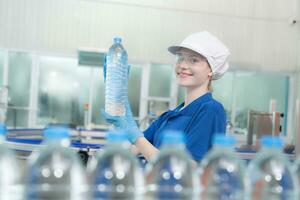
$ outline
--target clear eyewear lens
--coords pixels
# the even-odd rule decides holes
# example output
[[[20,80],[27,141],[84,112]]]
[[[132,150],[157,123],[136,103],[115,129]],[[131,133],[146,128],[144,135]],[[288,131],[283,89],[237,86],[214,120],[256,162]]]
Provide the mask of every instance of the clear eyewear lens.
[[[183,58],[185,57],[179,54],[176,54],[175,60],[177,64],[182,63],[185,58]]]
[[[192,56],[188,55],[176,54],[176,63],[179,64],[183,62],[183,60],[186,64],[191,65],[195,65],[195,58]]]

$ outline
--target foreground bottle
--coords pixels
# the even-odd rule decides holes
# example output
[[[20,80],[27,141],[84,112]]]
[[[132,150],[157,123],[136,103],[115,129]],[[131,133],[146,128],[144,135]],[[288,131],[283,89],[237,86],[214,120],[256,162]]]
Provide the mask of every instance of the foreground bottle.
[[[270,199],[275,200],[279,199],[286,200],[292,200],[297,199],[298,182],[296,177],[291,168],[291,163],[287,160],[286,156],[282,153],[283,142],[280,138],[276,137],[266,136],[261,138],[262,149],[250,163],[248,167],[248,177],[251,182],[250,189],[250,199],[257,200],[263,200]]]
[[[106,70],[105,93],[105,112],[113,116],[125,116],[125,102],[127,97],[128,75],[129,66],[127,64],[127,54],[124,48],[121,43],[122,41],[120,37],[114,38],[114,44],[110,48],[107,54],[106,61]]]
[[[130,144],[128,141],[128,133],[121,131],[110,131],[107,136],[108,143],[104,150],[100,152],[97,156],[96,160],[91,164],[89,174],[90,176],[91,188],[93,192],[93,200],[113,200],[117,199],[124,200],[136,200],[141,199],[143,192],[144,184],[142,170],[139,165],[135,157],[130,150]]]
[[[23,188],[21,182],[21,169],[22,169],[18,164],[15,153],[11,150],[9,148],[5,143],[6,139],[7,130],[4,124],[0,124],[0,170],[1,174],[0,179],[0,199],[3,200],[21,200],[23,195],[22,190]]]
[[[163,145],[157,157],[153,161],[147,170],[146,185],[146,199],[174,200],[178,200],[197,199],[198,192],[199,186],[196,171],[196,164],[191,159],[185,148],[185,139],[183,133],[173,131],[169,131],[164,134],[163,139]]]
[[[41,149],[37,149],[29,160],[29,165],[26,180],[26,184],[25,195],[28,200],[39,200],[43,199],[52,200],[78,200],[89,199],[87,192],[88,189],[87,180],[83,167],[75,151],[69,148],[70,144],[69,136],[70,134],[69,129],[62,127],[52,127],[46,129],[44,132],[45,141]]]
[[[241,162],[235,155],[234,152],[235,138],[231,136],[226,136],[224,135],[218,134],[214,136],[213,143],[213,147],[201,162],[200,173],[201,186],[204,188],[201,192],[201,199],[218,200],[240,200],[245,199],[247,182],[246,182],[244,169],[245,167]]]
[[[298,156],[295,161],[293,166],[293,170],[297,178],[299,184],[300,184],[300,156]],[[299,185],[297,194],[298,196],[298,200],[300,197],[300,185]]]

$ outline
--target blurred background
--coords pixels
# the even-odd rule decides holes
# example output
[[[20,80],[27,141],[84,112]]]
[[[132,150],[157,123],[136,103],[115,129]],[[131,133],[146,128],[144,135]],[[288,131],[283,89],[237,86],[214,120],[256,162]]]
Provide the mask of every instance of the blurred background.
[[[121,36],[129,57],[131,68],[129,87],[129,95],[133,112],[142,129],[163,112],[174,107],[184,100],[184,90],[176,85],[173,72],[173,58],[167,51],[167,47],[180,42],[188,35],[194,32],[206,30],[214,34],[229,47],[231,53],[229,70],[222,79],[212,85],[214,89],[213,96],[223,104],[226,110],[229,131],[238,136],[241,140],[245,140],[251,127],[250,116],[251,111],[262,114],[275,112],[280,114],[276,128],[288,143],[294,144],[298,130],[300,89],[300,0],[242,0],[116,0],[0,0],[0,100],[1,118],[10,128],[40,128],[50,123],[65,123],[88,128],[105,127],[105,121],[100,114],[100,109],[104,107],[103,59],[115,36]]]

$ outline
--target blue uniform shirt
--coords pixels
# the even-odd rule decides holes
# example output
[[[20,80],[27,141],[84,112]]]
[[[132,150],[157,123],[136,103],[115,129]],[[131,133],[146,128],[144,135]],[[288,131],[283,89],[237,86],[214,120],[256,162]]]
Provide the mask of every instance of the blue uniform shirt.
[[[213,99],[211,93],[206,93],[198,98],[182,109],[183,103],[179,105],[176,109],[165,112],[144,131],[144,135],[146,139],[156,147],[159,148],[162,142],[162,135],[164,131],[168,130],[172,130],[183,131],[186,135],[186,147],[192,156],[195,161],[200,161],[206,153],[212,146],[212,138],[213,134],[225,133],[226,121],[226,115],[223,107],[220,103]]]

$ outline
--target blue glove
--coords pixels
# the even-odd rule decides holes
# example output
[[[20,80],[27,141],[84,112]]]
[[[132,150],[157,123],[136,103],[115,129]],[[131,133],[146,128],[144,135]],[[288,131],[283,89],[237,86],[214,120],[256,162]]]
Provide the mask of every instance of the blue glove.
[[[104,109],[101,109],[101,113],[106,120],[107,122],[112,124],[117,128],[124,130],[129,133],[129,141],[133,144],[135,144],[136,140],[140,137],[143,137],[143,134],[139,129],[133,117],[128,99],[127,97],[125,105],[126,109],[126,115],[121,117],[119,116],[112,116],[105,112]]]

